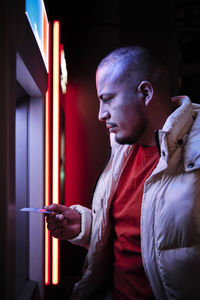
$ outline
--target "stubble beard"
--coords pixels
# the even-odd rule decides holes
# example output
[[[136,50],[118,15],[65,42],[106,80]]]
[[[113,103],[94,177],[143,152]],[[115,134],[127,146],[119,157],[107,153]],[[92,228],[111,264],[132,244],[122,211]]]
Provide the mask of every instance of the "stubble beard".
[[[138,143],[142,143],[142,138],[146,129],[148,125],[148,123],[146,119],[142,119],[139,124],[135,127],[133,133],[128,136],[119,136],[115,135],[115,138],[116,142],[122,145],[128,144],[129,145],[135,144]]]

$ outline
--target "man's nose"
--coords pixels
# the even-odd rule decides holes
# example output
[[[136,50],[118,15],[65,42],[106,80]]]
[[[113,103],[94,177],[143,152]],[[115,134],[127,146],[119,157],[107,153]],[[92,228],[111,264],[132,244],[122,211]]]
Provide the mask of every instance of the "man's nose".
[[[110,118],[110,114],[108,110],[104,105],[100,104],[99,109],[98,117],[99,121],[105,121]]]

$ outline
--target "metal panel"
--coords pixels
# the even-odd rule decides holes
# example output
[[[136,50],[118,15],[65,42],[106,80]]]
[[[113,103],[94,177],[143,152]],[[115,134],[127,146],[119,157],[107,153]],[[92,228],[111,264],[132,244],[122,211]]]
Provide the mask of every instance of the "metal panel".
[[[28,279],[28,265],[29,261],[28,252],[28,215],[18,211],[19,209],[28,205],[28,137],[27,133],[28,129],[28,101],[23,101],[18,103],[16,111],[16,136],[15,143],[16,155],[15,159],[16,165],[16,297],[20,294],[23,289],[27,279]]]

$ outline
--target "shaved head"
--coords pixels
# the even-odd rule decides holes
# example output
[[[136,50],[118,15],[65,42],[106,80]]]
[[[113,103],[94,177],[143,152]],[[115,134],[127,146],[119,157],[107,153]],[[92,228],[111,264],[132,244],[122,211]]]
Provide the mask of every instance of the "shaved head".
[[[108,65],[114,68],[119,63],[123,69],[123,73],[124,75],[123,80],[127,80],[127,78],[132,78],[132,76],[137,77],[138,84],[144,80],[149,81],[156,85],[156,88],[160,90],[169,90],[169,76],[167,68],[165,65],[157,55],[148,49],[140,46],[131,46],[127,47],[124,47],[116,49],[107,55],[100,63],[97,69],[97,71],[104,66]]]

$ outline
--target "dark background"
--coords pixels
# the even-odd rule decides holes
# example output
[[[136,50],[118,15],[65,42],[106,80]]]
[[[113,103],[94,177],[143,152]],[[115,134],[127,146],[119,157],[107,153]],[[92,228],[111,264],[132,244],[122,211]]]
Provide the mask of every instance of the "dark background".
[[[111,50],[119,46],[132,44],[141,43],[157,51],[167,63],[171,72],[172,82],[172,95],[178,92],[189,94],[195,101],[198,96],[198,90],[195,77],[199,79],[200,61],[199,55],[200,45],[200,2],[197,0],[170,0],[166,1],[152,0],[113,0],[91,1],[87,0],[83,1],[57,1],[45,0],[48,16],[50,20],[54,20],[58,19],[61,23],[61,41],[64,45],[70,79],[87,77],[84,78],[89,81],[92,80],[89,76],[94,76],[96,66],[103,56]],[[187,86],[184,84],[187,78]]]

